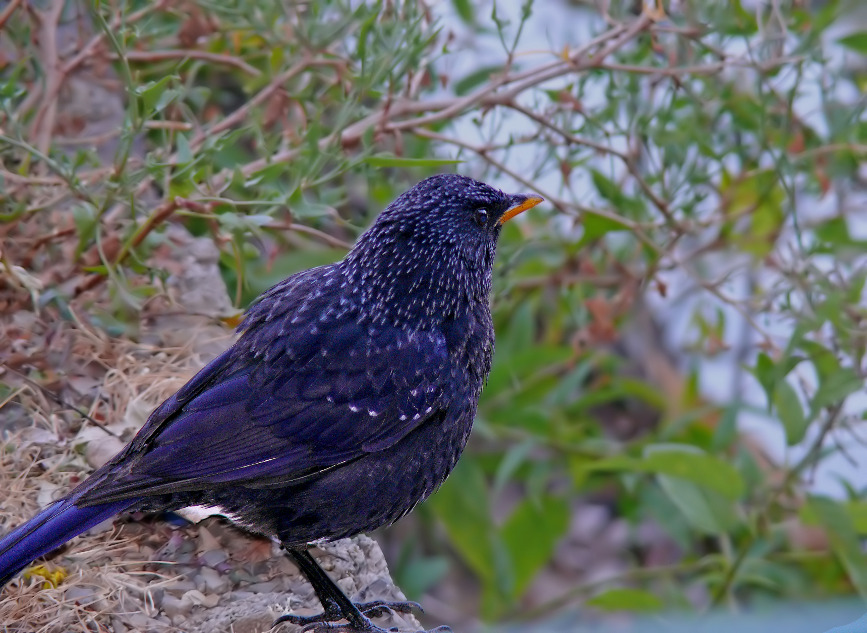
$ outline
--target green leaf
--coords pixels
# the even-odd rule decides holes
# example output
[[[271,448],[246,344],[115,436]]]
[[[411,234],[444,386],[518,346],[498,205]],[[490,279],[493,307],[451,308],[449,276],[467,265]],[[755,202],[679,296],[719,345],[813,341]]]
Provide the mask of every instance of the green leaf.
[[[848,502],[845,507],[855,530],[859,535],[863,535],[867,534],[867,501],[859,500]]]
[[[841,45],[849,49],[867,56],[867,31],[860,31],[839,39],[836,41]]]
[[[852,241],[846,220],[842,217],[834,217],[819,224],[814,229],[816,237],[821,241],[836,245],[851,245]]]
[[[580,248],[594,241],[610,232],[625,231],[631,230],[625,221],[620,221],[612,217],[600,215],[592,211],[589,211],[582,216],[581,224],[583,231],[582,236],[578,244],[579,249]]]
[[[591,168],[591,178],[599,194],[606,200],[610,202],[615,209],[623,211],[625,215],[629,215],[633,216],[641,214],[644,210],[644,203],[640,200],[624,193],[623,187],[612,180],[597,170]]]
[[[717,535],[730,531],[737,523],[737,517],[727,500],[711,491],[703,489],[691,482],[675,477],[660,474],[657,478],[662,489],[672,502],[680,511],[688,522],[696,529],[710,535]]]
[[[776,363],[764,352],[760,352],[756,359],[756,365],[750,370],[759,382],[765,392],[768,402],[769,410],[774,398],[774,394],[777,383],[785,378],[803,359],[801,356],[791,355],[786,356]]]
[[[470,25],[475,24],[475,17],[474,4],[468,0],[452,0],[452,3],[458,15],[463,22]]]
[[[608,611],[654,611],[659,609],[663,606],[661,600],[653,594],[643,590],[628,588],[615,588],[596,595],[584,604]]]
[[[573,353],[570,348],[560,345],[537,345],[531,348],[527,348],[508,354],[501,354],[499,349],[493,366],[488,378],[487,386],[482,395],[483,401],[487,401],[505,391],[512,392],[521,388],[527,377],[531,376],[536,372],[543,372],[548,368],[564,363],[572,357]]]
[[[192,150],[186,135],[182,133],[178,133],[176,137],[177,151],[177,161],[180,165],[184,165],[192,161],[193,157]]]
[[[725,450],[732,446],[739,439],[737,425],[737,419],[740,408],[736,405],[728,405],[724,409],[714,431],[711,448],[712,451],[717,452]]]
[[[806,521],[816,521],[824,527],[832,549],[846,570],[850,579],[857,589],[862,598],[867,599],[867,562],[864,557],[854,524],[844,505],[826,497],[810,496],[805,505],[802,517]]]
[[[453,159],[421,158],[417,158],[401,157],[386,153],[380,153],[364,158],[363,162],[375,167],[434,167],[446,165],[453,165],[462,163],[465,161]]]
[[[487,489],[482,471],[478,463],[471,459],[464,459],[459,462],[450,476],[437,493],[432,496],[428,502],[434,509],[449,536],[451,542],[460,555],[486,584],[496,584],[494,535],[496,531],[490,517]]]
[[[809,420],[805,415],[798,395],[788,382],[783,379],[778,382],[774,389],[773,402],[784,428],[788,445],[792,446],[802,441],[809,424]]]
[[[493,495],[498,494],[518,469],[527,459],[533,449],[537,447],[537,441],[532,437],[513,445],[506,451],[497,468],[492,485]]]
[[[334,215],[334,208],[329,205],[307,200],[302,197],[294,201],[291,205],[291,213],[297,218],[310,218],[325,217],[330,215]]]
[[[864,387],[864,380],[850,368],[840,368],[836,371],[827,375],[821,380],[816,393],[811,403],[811,412],[815,414],[823,407],[841,403],[850,395]]]
[[[544,494],[539,500],[526,499],[520,503],[502,527],[501,535],[511,560],[514,583],[512,590],[512,597],[517,598],[523,593],[539,570],[550,560],[558,541],[568,527],[570,513],[568,503],[562,498]]]
[[[155,81],[150,82],[136,89],[136,93],[140,98],[143,108],[145,117],[153,114],[164,93],[168,88],[169,84],[175,79],[175,75],[167,75]]]
[[[84,251],[90,244],[96,234],[98,223],[98,218],[95,207],[88,203],[81,203],[72,207],[72,217],[78,236],[79,241],[76,250],[76,256]]]
[[[410,547],[410,542],[405,540],[405,545],[393,570],[395,583],[409,599],[419,599],[432,587],[442,580],[449,570],[449,559],[445,556],[436,556],[430,557],[421,555]]]
[[[654,472],[681,478],[717,492],[732,499],[740,498],[744,489],[740,473],[729,463],[707,454],[692,446],[682,445],[668,445],[659,444],[646,446],[643,463]]]
[[[586,467],[592,471],[605,471],[616,470],[653,473],[675,477],[688,481],[718,493],[730,499],[738,499],[743,493],[744,489],[742,477],[735,467],[728,463],[688,445],[658,444],[646,447],[646,452],[643,458],[639,460],[623,456],[608,458],[590,464]]]
[[[740,245],[743,250],[759,257],[766,255],[772,249],[785,217],[783,208],[786,198],[786,194],[774,170],[769,169],[751,173],[747,175],[733,176],[725,170],[722,174],[720,188],[723,195],[722,205],[725,213],[732,218],[723,226],[723,231],[726,236]],[[742,219],[745,215],[748,219],[748,228],[744,226]]]

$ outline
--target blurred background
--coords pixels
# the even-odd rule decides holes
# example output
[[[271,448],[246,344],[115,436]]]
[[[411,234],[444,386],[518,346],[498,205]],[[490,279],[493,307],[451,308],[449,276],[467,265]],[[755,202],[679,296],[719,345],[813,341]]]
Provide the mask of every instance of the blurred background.
[[[819,631],[851,621],[867,610],[865,394],[867,194],[867,7],[859,2],[807,0],[530,0],[411,2],[144,0],[6,0],[0,4],[0,421],[4,436],[0,521],[5,531],[118,450],[159,402],[229,343],[240,314],[261,291],[294,272],[339,259],[385,205],[424,176],[445,171],[469,175],[508,190],[542,194],[548,202],[504,226],[492,298],[498,349],[470,445],[449,481],[408,518],[376,535],[397,586],[427,609],[426,625],[449,624],[457,630],[756,630]],[[268,569],[241,574],[195,555],[182,561],[198,594],[185,613],[148,568],[124,562],[174,556],[153,539],[124,524],[93,536],[90,558],[67,551],[59,569],[100,568],[107,580],[97,592],[59,581],[47,567],[0,605],[1,621],[27,617],[47,631],[62,620],[63,631],[196,630],[185,619],[196,609],[216,608],[227,591],[255,593]],[[121,594],[141,600],[125,607]]]

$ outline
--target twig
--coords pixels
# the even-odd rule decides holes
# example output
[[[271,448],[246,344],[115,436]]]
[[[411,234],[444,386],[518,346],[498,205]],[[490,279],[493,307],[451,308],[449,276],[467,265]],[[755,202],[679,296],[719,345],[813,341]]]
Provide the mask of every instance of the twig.
[[[294,223],[288,223],[280,224],[270,223],[262,226],[266,228],[273,230],[286,231],[292,231],[305,234],[310,235],[334,247],[344,249],[351,249],[353,245],[350,243],[308,226]]]
[[[66,0],[55,0],[47,13],[37,12],[41,27],[40,32],[42,65],[46,78],[42,103],[34,118],[32,130],[36,140],[35,147],[43,154],[47,155],[50,148],[52,134],[57,114],[57,97],[65,78],[65,73],[61,70],[57,47],[57,28]]]
[[[175,50],[129,51],[124,53],[127,60],[141,62],[151,62],[175,59],[198,59],[217,64],[221,64],[235,67],[252,76],[257,77],[261,76],[261,71],[235,56],[191,49],[179,49]],[[115,60],[120,59],[116,53],[109,53],[108,58]]]
[[[0,29],[1,31],[5,24],[9,19],[15,10],[22,4],[23,0],[11,0],[5,9],[0,14]]]
[[[93,36],[81,49],[78,53],[64,63],[60,71],[65,75],[70,73],[86,61],[92,58],[96,53],[98,48],[102,43],[106,35],[103,30]],[[170,0],[158,0],[153,4],[147,6],[124,17],[119,13],[109,24],[112,29],[118,29],[122,25],[129,26],[146,17],[160,11],[170,4]]]
[[[323,60],[314,60],[306,55],[300,62],[275,77],[261,90],[252,98],[230,114],[208,129],[198,132],[190,142],[191,149],[198,149],[207,138],[217,135],[237,125],[247,117],[250,111],[265,101],[281,88],[290,80],[311,66],[323,63]],[[168,160],[176,160],[175,156]]]

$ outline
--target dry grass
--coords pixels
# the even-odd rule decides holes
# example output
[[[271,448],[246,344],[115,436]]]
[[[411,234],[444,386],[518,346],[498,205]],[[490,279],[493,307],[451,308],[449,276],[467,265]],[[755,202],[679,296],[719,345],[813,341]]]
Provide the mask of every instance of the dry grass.
[[[0,327],[0,341],[5,351],[0,379],[9,390],[0,407],[0,428],[9,433],[0,446],[0,533],[4,533],[35,515],[44,506],[67,493],[91,471],[112,456],[136,432],[156,405],[177,390],[203,363],[194,349],[165,348],[113,337],[79,319],[73,309],[71,319],[62,319],[50,308],[34,314],[16,301],[9,300]],[[160,547],[171,537],[164,526],[119,522],[112,526],[99,526],[61,549],[45,564],[11,582],[0,595],[0,619],[6,631],[73,632],[121,630],[124,619],[134,626],[144,615],[152,626],[171,628],[171,619],[160,615],[152,596],[183,574],[168,566],[151,563]],[[196,539],[198,527],[181,528],[181,539]],[[148,338],[160,342],[160,331],[151,331]],[[20,290],[6,286],[6,298]]]
[[[31,423],[14,431],[0,446],[0,531],[5,532],[29,519],[48,503],[69,491],[97,465],[123,444],[121,440],[57,402],[54,396],[81,409],[125,440],[142,424],[151,409],[183,384],[200,362],[187,350],[158,350],[106,335],[79,322],[48,323],[31,315],[6,320],[2,337],[18,352],[13,366],[7,361],[3,381],[16,387],[0,412],[5,427],[14,418]],[[96,529],[65,547],[41,569],[66,575],[56,588],[37,573],[13,581],[0,596],[0,620],[12,631],[19,623],[29,631],[110,631],[112,617],[129,609],[147,613],[150,571],[143,573],[154,550],[147,545],[147,532],[121,525],[112,529]],[[27,331],[17,325],[24,321],[29,325]]]

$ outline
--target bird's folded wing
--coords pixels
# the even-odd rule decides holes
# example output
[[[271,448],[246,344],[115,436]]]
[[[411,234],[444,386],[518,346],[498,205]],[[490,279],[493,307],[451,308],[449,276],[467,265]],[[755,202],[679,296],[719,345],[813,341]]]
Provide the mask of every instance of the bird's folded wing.
[[[84,494],[82,500],[88,503],[219,486],[224,484],[267,485],[302,479],[368,453],[388,448],[425,421],[444,414],[452,391],[460,388],[451,372],[445,342],[440,332],[409,332],[392,328],[363,329],[351,320],[304,329],[304,336],[284,325],[267,340],[247,341],[261,351],[256,355],[236,347],[214,361],[152,415],[145,427],[115,462],[120,466],[116,475]]]

